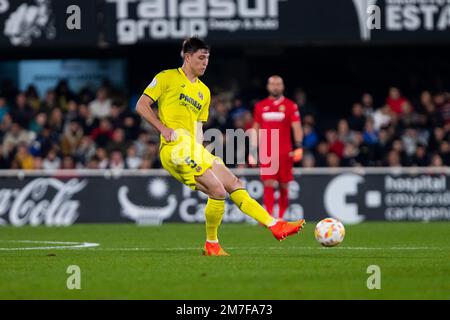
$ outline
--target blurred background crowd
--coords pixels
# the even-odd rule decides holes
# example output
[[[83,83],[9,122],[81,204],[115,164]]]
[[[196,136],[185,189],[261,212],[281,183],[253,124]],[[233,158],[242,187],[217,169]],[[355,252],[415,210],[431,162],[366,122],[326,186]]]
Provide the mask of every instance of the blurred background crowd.
[[[44,96],[40,96],[32,85],[25,92],[21,92],[5,81],[0,88],[0,169],[48,170],[81,168],[86,169],[141,169],[160,168],[159,153],[159,134],[133,111],[136,98],[127,98],[125,93],[112,87],[107,81],[95,91],[84,89],[74,93],[66,81],[61,80],[55,88],[47,91]],[[301,114],[304,133],[304,157],[299,167],[405,166],[450,166],[450,92],[417,91],[415,95],[404,96],[400,88],[390,87],[384,95],[375,97],[371,92],[361,92],[360,98],[347,108],[348,114],[323,121],[325,116],[320,106],[309,100],[307,92],[299,87],[289,92],[285,95],[297,103]],[[264,95],[244,97],[233,91],[213,90],[209,119],[204,128],[218,128],[224,135],[227,129],[250,129],[253,123],[253,106],[257,100],[265,98]]]

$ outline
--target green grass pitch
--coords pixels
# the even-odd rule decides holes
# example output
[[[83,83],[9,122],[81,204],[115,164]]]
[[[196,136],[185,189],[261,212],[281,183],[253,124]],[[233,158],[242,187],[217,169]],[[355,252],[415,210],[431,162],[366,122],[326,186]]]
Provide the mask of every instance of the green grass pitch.
[[[0,299],[286,299],[450,299],[450,222],[410,223],[369,222],[353,226],[346,226],[346,238],[340,246],[333,248],[322,248],[315,240],[313,234],[315,223],[309,222],[300,234],[278,243],[264,227],[244,224],[224,224],[220,230],[221,245],[230,253],[230,257],[201,257],[201,249],[204,242],[204,226],[200,224],[168,224],[158,227],[140,227],[129,224],[76,225],[71,227],[53,228],[42,227],[0,227]],[[66,268],[71,265],[79,265],[81,273],[81,290],[68,290],[66,284],[69,275]],[[381,289],[368,290],[367,279],[372,275],[366,272],[369,265],[379,265],[381,273]],[[74,245],[62,242],[81,242],[98,243],[99,247],[72,249],[59,249],[19,250],[26,248]],[[54,241],[58,244],[30,241]],[[24,239],[30,242],[17,242]]]

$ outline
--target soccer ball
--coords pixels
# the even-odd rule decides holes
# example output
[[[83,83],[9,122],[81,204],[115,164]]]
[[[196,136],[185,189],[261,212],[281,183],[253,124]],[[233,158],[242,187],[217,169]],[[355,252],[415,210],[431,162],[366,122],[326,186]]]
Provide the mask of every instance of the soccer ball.
[[[339,244],[343,241],[345,234],[345,229],[342,223],[335,219],[331,218],[327,218],[320,221],[316,226],[314,234],[317,241],[322,245],[326,247],[330,247],[335,246]]]

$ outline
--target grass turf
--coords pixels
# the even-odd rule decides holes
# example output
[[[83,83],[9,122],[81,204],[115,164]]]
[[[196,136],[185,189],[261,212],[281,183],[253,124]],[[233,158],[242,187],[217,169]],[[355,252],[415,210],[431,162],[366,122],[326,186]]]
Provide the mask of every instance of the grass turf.
[[[230,253],[231,257],[202,257],[201,250],[204,239],[204,225],[169,224],[158,227],[139,227],[132,225],[78,225],[63,228],[27,227],[18,228],[0,227],[0,299],[450,299],[450,223],[402,223],[376,222],[346,227],[346,238],[341,246],[333,248],[322,248],[313,238],[314,223],[309,223],[301,234],[289,238],[281,243],[276,241],[269,232],[260,226],[227,224],[221,227],[220,236],[223,247]],[[42,246],[60,246],[65,244],[14,242],[18,240],[59,241],[100,243],[99,247],[76,249],[12,250],[3,249]],[[66,286],[67,278],[71,275],[66,272],[69,265],[78,265],[81,270],[81,290],[69,290]],[[369,275],[367,269],[369,265],[378,265],[381,270],[381,290],[369,290],[366,285]]]

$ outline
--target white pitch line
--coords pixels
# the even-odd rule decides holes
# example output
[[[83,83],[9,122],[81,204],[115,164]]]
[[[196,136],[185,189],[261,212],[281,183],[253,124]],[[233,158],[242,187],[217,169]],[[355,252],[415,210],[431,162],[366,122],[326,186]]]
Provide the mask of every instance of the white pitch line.
[[[280,250],[282,251],[287,249],[304,250],[332,250],[336,249],[343,250],[450,250],[450,248],[444,247],[390,247],[386,248],[370,247],[346,247],[341,247],[278,247],[228,247],[225,249],[232,250],[255,250],[259,249],[272,250]],[[189,251],[193,250],[197,251],[203,249],[200,247],[189,247],[181,248],[179,247],[167,248],[108,248],[94,248],[93,250],[98,251]]]
[[[62,246],[56,246],[34,247],[30,247],[8,248],[1,248],[0,246],[0,251],[18,251],[39,250],[52,250],[57,249],[55,250],[66,249],[75,249],[90,248],[97,247],[101,244],[97,243],[79,242],[72,242],[50,241],[26,240],[0,240],[0,242],[19,243],[31,243],[54,244],[65,244]]]

